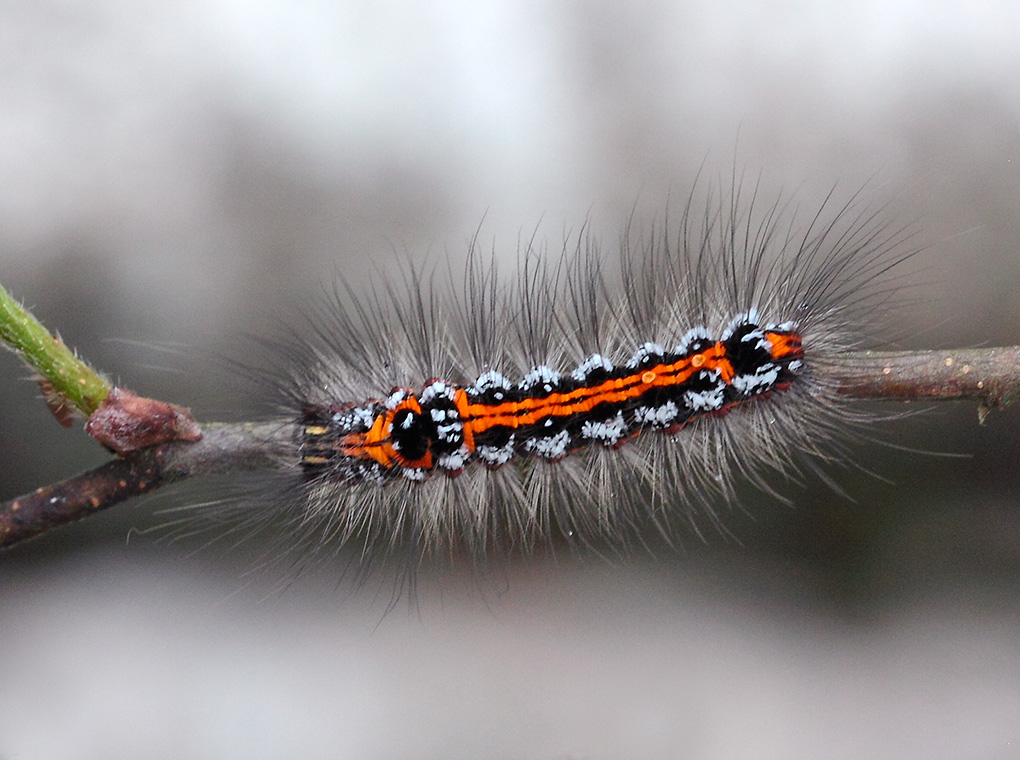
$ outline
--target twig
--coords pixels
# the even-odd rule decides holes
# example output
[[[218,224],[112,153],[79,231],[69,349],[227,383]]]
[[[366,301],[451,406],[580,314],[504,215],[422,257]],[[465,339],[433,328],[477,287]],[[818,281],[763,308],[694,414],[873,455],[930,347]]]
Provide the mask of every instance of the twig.
[[[203,438],[195,443],[179,442],[164,443],[135,453],[125,459],[116,459],[54,485],[41,488],[0,505],[0,549],[8,547],[62,525],[96,513],[138,495],[144,494],[166,485],[199,475],[272,469],[280,466],[281,459],[275,453],[286,440],[286,432],[279,424],[263,425],[243,423],[232,425],[206,424]]]
[[[178,441],[160,444],[0,505],[0,550],[57,527],[165,485],[198,475],[282,468],[286,451],[293,446],[291,426],[279,424],[244,424],[228,425],[206,424],[204,439],[193,443]],[[839,362],[815,368],[816,373],[837,386],[839,393],[850,398],[910,401],[976,399],[979,403],[979,421],[983,421],[991,409],[1004,407],[1020,397],[1020,346],[1001,348],[907,352],[861,352],[844,354]]]
[[[930,399],[948,400],[961,399],[979,399],[979,422],[983,423],[990,410],[1008,406],[1020,397],[1020,346],[979,349],[964,349],[949,351],[867,352],[846,355],[846,363],[828,370],[839,383],[839,393],[854,398],[911,401]]]

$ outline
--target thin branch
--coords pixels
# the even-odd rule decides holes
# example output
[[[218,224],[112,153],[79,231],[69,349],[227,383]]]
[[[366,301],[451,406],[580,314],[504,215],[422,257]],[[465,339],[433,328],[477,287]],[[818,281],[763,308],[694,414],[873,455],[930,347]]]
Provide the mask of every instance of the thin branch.
[[[286,453],[292,446],[293,430],[286,425],[245,423],[232,425],[210,424],[204,426],[204,438],[196,442],[174,441],[147,448],[74,477],[0,505],[0,550],[164,485],[198,475],[282,468]],[[982,422],[991,409],[1001,408],[1020,398],[1020,346],[1001,348],[906,352],[859,352],[842,355],[839,361],[815,369],[816,375],[837,385],[839,393],[850,398],[909,401],[974,399],[979,402],[979,418]]]
[[[978,399],[978,422],[983,423],[991,410],[1005,407],[1020,398],[1020,346],[979,349],[963,349],[947,351],[867,352],[847,354],[839,365],[827,369],[826,373],[839,383],[839,393],[852,398],[910,401]]]
[[[164,443],[135,453],[124,459],[116,459],[54,485],[41,488],[0,505],[0,549],[9,547],[59,526],[83,518],[134,497],[193,476],[280,468],[279,448],[287,442],[287,432],[278,424],[214,424],[205,425],[203,438],[195,443],[181,442]]]

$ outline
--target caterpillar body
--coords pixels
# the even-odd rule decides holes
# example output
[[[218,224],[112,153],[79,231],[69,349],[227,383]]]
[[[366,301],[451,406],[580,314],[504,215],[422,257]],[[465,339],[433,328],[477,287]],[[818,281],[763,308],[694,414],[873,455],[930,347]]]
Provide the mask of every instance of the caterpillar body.
[[[588,357],[567,377],[547,366],[536,366],[516,385],[495,370],[484,373],[471,386],[463,387],[435,379],[418,394],[400,387],[383,400],[308,409],[302,421],[300,451],[302,463],[309,475],[380,484],[398,477],[419,482],[437,471],[451,477],[461,474],[467,465],[478,461],[491,468],[504,467],[516,457],[534,457],[556,463],[576,450],[596,444],[614,449],[647,429],[672,434],[697,417],[726,414],[731,408],[788,387],[802,364],[802,343],[794,322],[762,326],[756,311],[736,316],[716,342],[703,327],[692,328],[671,352],[654,343],[644,343],[620,369],[598,353]]]
[[[715,505],[733,500],[738,479],[777,495],[770,472],[793,480],[822,460],[845,460],[845,440],[873,420],[843,399],[819,369],[868,343],[898,287],[889,274],[914,252],[904,249],[905,231],[891,231],[855,197],[837,208],[830,197],[803,227],[784,203],[742,202],[738,188],[722,201],[709,197],[696,210],[693,192],[674,232],[667,221],[642,238],[624,234],[617,269],[586,233],[550,257],[529,244],[519,256],[518,274],[506,285],[474,242],[463,267],[448,266],[445,286],[437,286],[438,273],[410,268],[397,283],[382,277],[366,294],[341,280],[326,306],[275,346],[284,359],[272,382],[290,442],[277,453],[297,489],[293,517],[323,547],[356,541],[370,554],[373,547],[488,551],[532,544],[554,536],[578,543],[623,541],[652,524],[668,533],[672,522],[716,518]]]

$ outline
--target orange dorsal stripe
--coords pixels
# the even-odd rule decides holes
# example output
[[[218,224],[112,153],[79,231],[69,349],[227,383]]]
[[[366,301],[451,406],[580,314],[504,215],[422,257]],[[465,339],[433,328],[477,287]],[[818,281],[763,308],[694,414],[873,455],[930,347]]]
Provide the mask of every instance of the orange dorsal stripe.
[[[553,392],[541,397],[491,404],[473,402],[464,387],[454,391],[454,403],[463,427],[463,443],[468,452],[475,452],[475,438],[496,427],[504,427],[515,430],[535,425],[547,417],[566,417],[586,414],[600,404],[619,404],[640,398],[653,389],[682,385],[697,373],[703,371],[716,371],[726,384],[730,384],[735,376],[735,369],[727,358],[724,343],[717,342],[704,351],[669,364],[661,364],[639,370],[623,377],[607,380],[592,386],[582,386],[567,392]],[[422,414],[418,399],[412,395],[392,409],[379,414],[368,431],[346,435],[337,446],[345,456],[370,459],[389,469],[398,466],[429,469],[434,465],[429,451],[419,460],[409,461],[392,447],[391,426],[396,415],[403,408]],[[800,334],[765,332],[772,358],[776,360],[802,356],[803,352]]]

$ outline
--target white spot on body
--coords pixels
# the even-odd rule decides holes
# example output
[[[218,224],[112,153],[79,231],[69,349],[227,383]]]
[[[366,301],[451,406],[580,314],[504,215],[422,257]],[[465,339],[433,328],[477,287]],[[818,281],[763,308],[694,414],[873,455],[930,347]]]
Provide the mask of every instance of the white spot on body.
[[[591,372],[600,369],[610,373],[613,369],[612,363],[600,354],[593,354],[584,360],[570,375],[575,381],[583,383]]]
[[[756,395],[765,392],[773,387],[778,379],[778,368],[775,364],[769,363],[757,369],[754,374],[738,375],[732,379],[731,385],[745,396]]]
[[[597,441],[608,446],[616,444],[628,434],[628,428],[621,412],[618,412],[616,416],[607,421],[587,421],[582,425],[581,434],[584,438]]]
[[[393,410],[403,401],[411,397],[411,393],[405,389],[397,389],[385,400],[384,404],[387,409]]]
[[[441,441],[448,442],[456,442],[462,439],[463,424],[458,423],[448,425],[441,425],[437,426],[437,436]]]
[[[565,430],[551,437],[534,438],[527,440],[524,445],[526,450],[542,458],[552,460],[557,460],[563,458],[569,452],[570,437],[567,431]]]
[[[340,428],[346,431],[365,430],[370,429],[375,419],[376,415],[372,406],[367,407],[359,407],[334,414],[332,419]]]
[[[760,320],[760,314],[756,309],[752,308],[746,312],[739,313],[728,323],[721,336],[721,340],[724,341],[731,337],[739,328],[748,325],[758,327]]]
[[[758,350],[771,351],[771,343],[767,340],[763,331],[759,330],[752,330],[741,338],[741,343],[756,342],[755,349]]]
[[[480,395],[490,390],[510,390],[512,386],[501,373],[493,371],[489,371],[484,373],[477,378],[473,387],[467,389],[469,393]]]
[[[685,355],[691,351],[693,346],[697,343],[704,342],[712,342],[709,332],[705,327],[698,326],[689,330],[680,340],[675,350],[676,354]]]
[[[444,381],[436,380],[424,388],[419,399],[422,404],[427,404],[437,398],[441,398],[450,401],[454,401],[455,390],[455,386],[449,384]]]
[[[560,374],[548,366],[540,365],[533,369],[523,378],[518,387],[523,391],[527,391],[538,385],[542,385],[544,392],[551,393],[560,381]]]
[[[663,428],[668,427],[676,421],[679,415],[679,409],[674,402],[670,401],[658,407],[638,407],[633,413],[635,421],[640,425],[656,428]]]
[[[413,482],[421,482],[425,480],[427,476],[427,470],[416,468],[403,468],[401,472],[402,476],[406,479]]]
[[[725,385],[721,384],[708,390],[696,391],[686,391],[684,395],[684,402],[686,407],[690,410],[698,413],[716,411],[722,408],[724,404],[724,393]]]
[[[439,468],[449,472],[458,472],[464,469],[469,459],[469,453],[466,447],[462,447],[456,451],[442,456],[437,459],[437,465]]]
[[[662,347],[655,343],[647,342],[638,348],[636,352],[628,362],[626,366],[632,369],[639,367],[647,357],[653,356],[657,357],[661,356],[665,353]]]
[[[514,452],[514,438],[512,435],[507,444],[501,447],[489,446],[479,446],[476,450],[476,454],[480,461],[490,466],[495,467],[501,466],[507,463],[512,459]]]

